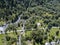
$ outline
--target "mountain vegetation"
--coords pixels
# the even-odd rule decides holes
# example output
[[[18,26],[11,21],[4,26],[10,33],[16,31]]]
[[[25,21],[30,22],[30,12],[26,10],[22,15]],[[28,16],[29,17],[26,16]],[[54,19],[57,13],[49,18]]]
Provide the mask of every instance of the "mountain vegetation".
[[[56,41],[58,39],[60,39],[60,34],[59,36],[60,32],[60,0],[0,0],[0,26],[2,26],[6,23],[11,23],[9,22],[13,23],[17,20],[20,15],[22,15],[21,18],[21,19],[26,20],[25,27],[26,32],[26,36],[24,40],[25,41],[29,40],[32,41],[33,39],[33,44],[33,45],[37,45],[35,44],[37,43],[40,45],[40,44],[43,45],[44,45],[47,40],[49,41],[49,42],[53,40]],[[12,27],[12,25],[7,28],[7,31],[11,31],[12,30],[16,32],[17,35],[17,31],[16,30],[21,28],[22,26],[22,22],[17,24],[19,25],[18,26],[14,25]],[[29,35],[27,35],[28,33],[27,34],[28,30],[31,31]],[[40,23],[40,26],[36,25],[39,23]],[[55,36],[57,36],[56,40],[55,37]],[[56,26],[57,29],[55,29]],[[35,43],[34,42],[37,42]]]

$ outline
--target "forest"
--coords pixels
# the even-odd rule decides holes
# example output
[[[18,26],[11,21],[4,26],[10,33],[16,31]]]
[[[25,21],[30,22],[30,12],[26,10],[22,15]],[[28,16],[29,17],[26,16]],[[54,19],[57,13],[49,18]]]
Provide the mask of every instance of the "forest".
[[[30,42],[29,43],[33,42],[32,43],[31,45],[45,45],[45,44],[48,40],[49,44],[52,40],[53,41],[57,42],[55,41],[60,40],[60,0],[0,0],[0,27],[4,25],[5,23],[10,24],[8,23],[13,23],[17,21],[19,16],[22,15],[21,18],[21,19],[26,21],[24,29],[26,30],[25,33],[25,38],[23,35],[22,37],[21,41],[22,39],[22,45],[26,45],[24,44],[29,45],[27,44],[29,39]],[[13,30],[14,31],[15,30],[15,33],[13,34],[15,35],[16,32],[16,34],[17,34],[16,30],[18,30],[19,28],[19,31],[22,27],[23,23],[21,22],[20,22],[16,25],[12,24],[14,25],[9,25],[7,29],[6,28],[6,32],[9,31]],[[15,39],[14,36],[13,37],[13,38],[12,38],[8,35],[10,34],[6,34],[6,38],[7,38],[6,40],[11,41],[13,41],[9,43],[16,42],[17,39],[16,40],[17,37],[16,38],[17,35],[15,37],[16,37]],[[0,38],[4,36],[0,34],[2,36]],[[1,45],[3,45],[2,42]],[[10,38],[11,38],[10,40],[9,37]],[[0,41],[1,43],[1,39]]]

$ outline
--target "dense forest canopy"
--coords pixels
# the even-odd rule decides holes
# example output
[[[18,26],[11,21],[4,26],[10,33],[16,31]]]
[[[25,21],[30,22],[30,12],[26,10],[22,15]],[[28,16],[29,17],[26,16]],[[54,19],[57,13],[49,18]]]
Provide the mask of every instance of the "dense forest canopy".
[[[18,19],[16,18],[21,14],[25,15],[21,17],[23,18],[21,19],[25,19],[25,20],[31,17],[36,15],[37,16],[38,15],[40,19],[44,21],[43,23],[46,24],[48,24],[50,27],[50,22],[51,24],[51,25],[56,26],[60,26],[60,20],[59,22],[60,18],[60,0],[0,0],[0,22],[5,22],[10,21],[8,22],[13,22]]]

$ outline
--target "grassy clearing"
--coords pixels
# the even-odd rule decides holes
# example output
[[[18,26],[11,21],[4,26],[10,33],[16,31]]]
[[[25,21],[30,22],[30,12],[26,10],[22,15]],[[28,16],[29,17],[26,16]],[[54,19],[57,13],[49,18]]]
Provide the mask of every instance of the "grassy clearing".
[[[56,31],[59,31],[59,28],[52,28],[50,31],[50,35],[53,36],[51,35],[56,35]]]
[[[5,45],[3,43],[4,35],[2,34],[0,34],[0,45]]]
[[[8,42],[11,42],[9,41],[7,41],[3,40],[5,36],[4,34],[0,34],[0,45],[4,45],[4,43],[5,41],[8,45]],[[17,35],[16,34],[11,32],[12,33],[8,33],[8,37],[9,36],[12,38],[16,38],[17,40]]]
[[[51,35],[48,36],[48,40],[53,38],[50,36],[55,36],[55,37],[60,39],[60,33],[59,28],[51,28],[50,33],[47,33]],[[56,32],[59,31],[59,35],[57,37]]]
[[[33,31],[27,31],[26,30],[25,35],[30,36],[32,32]]]
[[[26,34],[29,35],[31,35],[29,34],[33,31],[26,31]]]
[[[8,33],[8,36],[15,38],[17,38],[17,35],[14,33]]]

